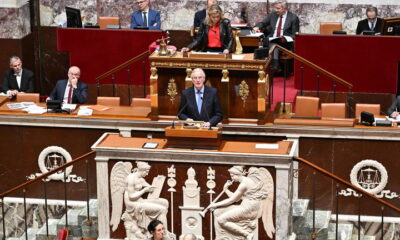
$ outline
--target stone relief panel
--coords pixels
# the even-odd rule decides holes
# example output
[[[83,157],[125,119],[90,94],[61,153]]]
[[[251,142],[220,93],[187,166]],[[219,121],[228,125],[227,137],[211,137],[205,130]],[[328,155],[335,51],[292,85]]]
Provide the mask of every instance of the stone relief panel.
[[[0,8],[0,38],[11,39],[20,39],[32,32],[31,31],[30,18],[29,4],[26,4],[19,8]]]

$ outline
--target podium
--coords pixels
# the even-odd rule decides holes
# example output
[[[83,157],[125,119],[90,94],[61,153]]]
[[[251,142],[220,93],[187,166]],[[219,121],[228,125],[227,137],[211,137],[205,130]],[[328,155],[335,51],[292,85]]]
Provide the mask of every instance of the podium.
[[[219,128],[212,128],[211,130],[207,128],[198,128],[194,129],[190,128],[184,128],[184,126],[175,126],[174,128],[170,127],[165,127],[165,135],[167,139],[167,148],[173,148],[196,149],[201,149],[218,150],[221,143],[221,132]]]
[[[233,55],[231,59],[212,57],[205,56],[200,58],[201,53],[193,54],[193,56],[184,57],[182,53],[178,52],[172,56],[160,56],[155,51],[149,58],[151,69],[150,83],[151,103],[152,110],[151,115],[153,119],[166,120],[170,120],[174,119],[179,108],[181,91],[192,86],[191,72],[196,68],[201,68],[205,71],[207,80],[206,84],[218,89],[218,92],[224,116],[223,122],[254,123],[265,121],[265,113],[268,102],[268,94],[269,90],[268,77],[265,70],[265,60],[253,60],[253,54],[247,54]]]

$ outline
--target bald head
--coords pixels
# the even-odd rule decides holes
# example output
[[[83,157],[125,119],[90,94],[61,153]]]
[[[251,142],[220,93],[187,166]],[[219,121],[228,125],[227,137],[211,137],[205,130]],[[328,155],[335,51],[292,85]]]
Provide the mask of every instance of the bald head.
[[[186,234],[185,234],[183,238],[183,240],[197,240],[197,238],[194,234],[190,233]]]
[[[68,78],[69,80],[76,79],[76,80],[80,78],[80,71],[79,67],[75,66],[71,66],[68,71]]]

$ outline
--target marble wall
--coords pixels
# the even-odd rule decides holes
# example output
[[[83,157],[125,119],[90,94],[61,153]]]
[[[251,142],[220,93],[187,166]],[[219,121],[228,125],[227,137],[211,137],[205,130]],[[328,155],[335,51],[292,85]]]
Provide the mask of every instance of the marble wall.
[[[29,5],[30,4],[26,3],[21,6],[13,6],[10,4],[4,5],[0,4],[0,38],[13,39],[20,39],[27,35],[31,32],[30,13]]]
[[[381,17],[391,17],[400,15],[400,2],[395,0],[310,0],[295,0],[289,1],[290,9],[300,17],[301,23],[301,32],[306,33],[318,33],[319,29],[319,22],[324,21],[338,21],[343,22],[344,30],[353,34],[358,21],[365,17],[365,8],[370,5],[374,5],[378,7]],[[64,1],[50,0],[40,0],[41,6],[41,20],[43,26],[55,26],[65,20],[64,6],[69,6],[81,9],[86,22],[96,24],[98,16],[119,16],[121,19],[121,24],[123,28],[129,27],[130,15],[136,8],[133,0],[68,0]],[[192,26],[194,13],[198,10],[204,8],[205,1],[199,0],[151,0],[152,8],[161,11],[162,25],[162,29],[188,29]],[[253,25],[264,18],[267,12],[267,0],[254,0],[250,1],[238,0],[221,0],[219,1],[226,13],[226,16],[233,22],[241,22],[243,18],[247,18],[248,22]]]

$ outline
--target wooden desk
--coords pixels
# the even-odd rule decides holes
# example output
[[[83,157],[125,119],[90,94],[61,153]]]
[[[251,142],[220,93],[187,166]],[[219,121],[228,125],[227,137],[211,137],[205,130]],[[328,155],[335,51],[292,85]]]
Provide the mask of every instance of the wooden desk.
[[[242,54],[243,60],[229,59],[201,58],[184,58],[179,51],[174,57],[162,57],[155,53],[150,56],[151,70],[150,84],[151,96],[152,116],[161,119],[173,118],[178,112],[181,91],[188,87],[192,86],[191,72],[195,68],[201,68],[205,70],[207,77],[208,84],[218,89],[224,116],[224,121],[227,122],[234,118],[240,121],[254,122],[258,121],[262,122],[265,118],[266,105],[268,104],[268,82],[265,70],[265,61],[261,60],[253,60],[253,54]]]
[[[243,47],[258,47],[259,45],[260,39],[259,37],[243,35],[239,35],[240,42]]]
[[[318,126],[322,126],[343,127],[353,127],[355,122],[356,122],[356,119],[336,119],[332,118],[318,119],[309,119],[289,118],[278,118],[274,120],[274,124],[279,125],[297,125]]]

